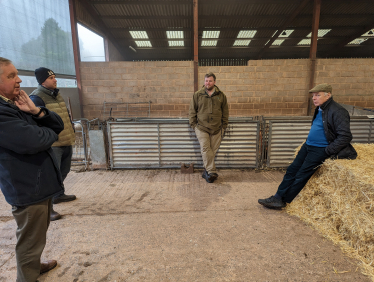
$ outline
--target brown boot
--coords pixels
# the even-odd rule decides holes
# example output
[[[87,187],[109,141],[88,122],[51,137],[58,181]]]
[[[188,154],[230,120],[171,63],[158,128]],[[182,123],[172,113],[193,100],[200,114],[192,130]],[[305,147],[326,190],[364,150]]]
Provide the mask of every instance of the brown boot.
[[[53,207],[50,215],[50,221],[54,221],[60,219],[61,217],[61,215],[55,211],[54,211]]]
[[[40,267],[40,274],[42,274],[49,271],[57,266],[57,261],[55,260],[49,260],[47,261],[41,262]]]

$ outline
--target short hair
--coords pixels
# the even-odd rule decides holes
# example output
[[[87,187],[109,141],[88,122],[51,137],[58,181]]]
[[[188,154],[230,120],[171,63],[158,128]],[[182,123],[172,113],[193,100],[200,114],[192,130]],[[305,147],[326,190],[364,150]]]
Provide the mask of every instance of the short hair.
[[[216,77],[214,73],[210,72],[206,74],[205,73],[205,78],[212,77],[214,78],[214,81],[216,81]]]
[[[0,74],[2,74],[2,72],[3,72],[1,68],[3,65],[6,66],[10,64],[13,64],[11,63],[13,62],[8,59],[1,57],[0,58]]]

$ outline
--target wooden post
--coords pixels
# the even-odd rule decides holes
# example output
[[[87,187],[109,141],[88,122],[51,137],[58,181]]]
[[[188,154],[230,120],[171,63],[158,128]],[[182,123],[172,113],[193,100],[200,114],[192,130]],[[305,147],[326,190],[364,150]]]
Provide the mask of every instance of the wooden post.
[[[193,0],[193,7],[194,27],[194,35],[193,33],[194,41],[194,91],[195,93],[198,89],[198,43],[199,45],[198,38],[198,0]]]
[[[79,65],[80,59],[78,34],[77,33],[77,26],[75,8],[74,2],[73,0],[69,0],[69,7],[70,15],[71,29],[73,46],[74,60],[76,75],[76,77],[78,92],[80,107],[80,115],[82,119],[84,117],[83,106],[82,92],[81,85],[80,70]]]
[[[314,87],[315,81],[316,56],[317,50],[317,43],[319,24],[321,5],[321,0],[314,0],[313,14],[312,27],[312,35],[311,39],[310,56],[310,75],[309,88],[308,90]],[[307,95],[308,98],[307,115],[310,115],[311,111],[311,100],[309,96],[309,91]]]

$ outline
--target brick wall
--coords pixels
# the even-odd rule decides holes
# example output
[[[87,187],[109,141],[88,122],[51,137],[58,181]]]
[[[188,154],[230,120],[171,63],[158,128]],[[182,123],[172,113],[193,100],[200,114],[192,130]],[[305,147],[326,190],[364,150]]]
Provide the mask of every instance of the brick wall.
[[[316,67],[316,83],[330,83],[332,86],[334,99],[340,103],[367,108],[374,109],[374,59],[370,58],[358,59],[318,59]]]
[[[107,104],[105,117],[103,113],[103,103],[146,103],[151,101],[151,117],[187,117],[189,104],[193,93],[193,62],[187,61],[123,62],[106,62],[100,63],[84,62],[80,65],[82,80],[84,116],[89,119],[97,117],[102,118],[108,118],[111,107],[113,117],[124,117],[127,109],[124,104]],[[291,60],[259,60],[249,61],[247,66],[233,66],[199,67],[199,86],[203,85],[204,74],[212,70],[217,76],[217,86],[227,95],[230,109],[230,116],[253,116],[257,115],[278,116],[292,115],[293,116],[306,115],[308,95],[310,61],[306,59],[295,59]],[[318,59],[316,69],[316,83],[332,83],[334,98],[339,102],[362,107],[374,108],[374,59]],[[147,114],[148,104],[132,104],[129,109],[130,116],[143,116]]]

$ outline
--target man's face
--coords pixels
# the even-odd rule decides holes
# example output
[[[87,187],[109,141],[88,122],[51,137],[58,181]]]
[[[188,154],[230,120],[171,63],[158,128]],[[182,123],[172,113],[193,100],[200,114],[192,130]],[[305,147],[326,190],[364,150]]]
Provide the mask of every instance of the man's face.
[[[319,106],[320,106],[324,103],[331,97],[331,93],[325,94],[325,92],[316,92],[312,93],[313,97],[312,95],[313,102],[316,107]]]
[[[0,94],[5,97],[11,100],[13,100],[19,95],[20,91],[20,84],[22,81],[18,76],[18,72],[16,68],[15,68],[13,64],[8,64],[10,65],[4,65],[0,66],[1,71],[0,78]]]
[[[57,81],[55,77],[55,75],[52,75],[48,77],[42,84],[45,88],[53,90],[57,88]]]
[[[214,78],[212,77],[205,77],[205,80],[204,84],[206,89],[210,91],[214,88],[215,82]]]

